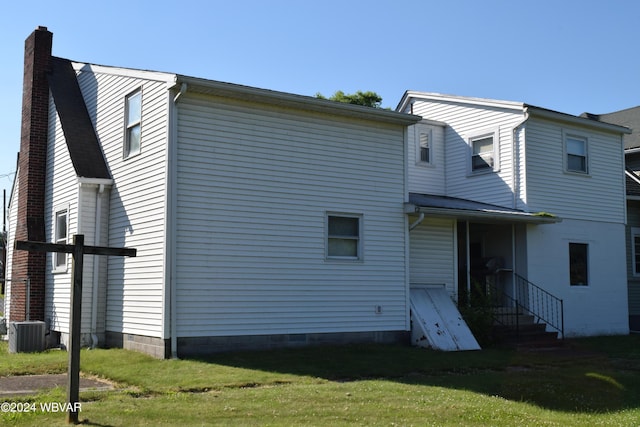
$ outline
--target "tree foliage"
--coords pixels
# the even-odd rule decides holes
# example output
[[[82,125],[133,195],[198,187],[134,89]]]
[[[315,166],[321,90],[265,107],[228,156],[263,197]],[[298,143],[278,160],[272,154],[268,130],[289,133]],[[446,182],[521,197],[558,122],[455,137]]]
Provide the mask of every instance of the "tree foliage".
[[[382,97],[376,93],[371,91],[362,92],[361,90],[353,94],[346,94],[342,91],[338,89],[332,96],[328,98],[319,93],[316,94],[316,97],[322,99],[327,99],[339,102],[360,105],[376,108],[381,108]]]

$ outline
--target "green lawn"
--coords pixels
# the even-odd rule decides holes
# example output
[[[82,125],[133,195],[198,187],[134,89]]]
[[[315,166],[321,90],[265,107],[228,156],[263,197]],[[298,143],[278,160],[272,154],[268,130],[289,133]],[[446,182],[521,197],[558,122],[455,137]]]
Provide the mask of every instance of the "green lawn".
[[[156,360],[141,354],[122,350],[82,350],[82,375],[92,375],[112,380],[116,386],[114,391],[81,393],[82,407],[80,418],[87,425],[113,426],[130,425],[168,426],[215,425],[436,425],[582,426],[589,425],[616,426],[640,426],[640,336],[594,338],[568,341],[563,351],[535,351],[492,349],[475,352],[445,353],[400,346],[362,346],[328,347],[220,354],[204,360]],[[66,372],[67,353],[51,350],[41,354],[7,354],[7,344],[0,343],[0,376]],[[65,425],[65,414],[36,412],[28,414],[0,413],[2,425]],[[42,403],[65,400],[64,390],[55,390],[10,401]]]

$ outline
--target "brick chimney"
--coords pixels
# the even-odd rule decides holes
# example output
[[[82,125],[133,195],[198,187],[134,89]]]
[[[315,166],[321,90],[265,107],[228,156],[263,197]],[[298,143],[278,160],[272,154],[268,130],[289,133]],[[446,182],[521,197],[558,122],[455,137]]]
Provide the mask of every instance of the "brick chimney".
[[[14,236],[16,240],[45,241],[44,204],[49,104],[49,88],[47,80],[47,72],[49,71],[52,45],[52,33],[45,27],[38,27],[25,42],[21,136],[19,160],[17,207],[17,223]],[[13,251],[11,292],[10,321],[19,321],[26,320],[27,306],[26,284],[22,283],[22,279],[30,278],[30,320],[44,320],[46,254],[38,252]]]

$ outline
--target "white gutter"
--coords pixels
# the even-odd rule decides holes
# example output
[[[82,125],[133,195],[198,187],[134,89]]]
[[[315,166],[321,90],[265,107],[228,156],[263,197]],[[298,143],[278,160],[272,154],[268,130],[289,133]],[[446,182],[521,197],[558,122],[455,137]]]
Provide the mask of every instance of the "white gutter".
[[[452,208],[426,207],[422,207],[407,203],[405,206],[405,213],[423,213],[430,216],[449,218],[455,218],[467,220],[499,221],[517,223],[525,223],[542,224],[557,223],[563,220],[557,216],[537,215],[532,213],[518,212],[507,212],[487,209],[483,210],[458,209]]]
[[[92,341],[91,348],[96,348],[98,345],[97,326],[98,304],[99,278],[100,255],[93,255],[93,272],[91,318],[91,339]],[[101,231],[102,195],[104,192],[105,188],[104,184],[99,184],[99,188],[96,197],[95,230],[94,245],[100,246],[101,242]]]
[[[626,134],[631,134],[632,130],[626,127],[581,117],[542,108],[530,105],[526,105],[526,110],[530,116],[540,117],[546,119],[559,121],[577,125],[589,127],[604,131]]]
[[[169,332],[171,359],[178,359],[177,346],[177,305],[176,256],[177,228],[175,223],[177,214],[177,141],[178,123],[176,106],[181,97],[188,91],[188,83],[182,82],[179,92],[175,96],[169,106],[169,123],[167,157],[167,179],[166,183],[167,187],[167,209],[165,223],[165,231],[167,238],[165,268],[165,280],[168,281],[169,295]]]
[[[421,211],[420,210],[419,216],[409,227],[409,231],[413,230],[414,229],[421,223],[422,223],[425,217],[425,213]]]

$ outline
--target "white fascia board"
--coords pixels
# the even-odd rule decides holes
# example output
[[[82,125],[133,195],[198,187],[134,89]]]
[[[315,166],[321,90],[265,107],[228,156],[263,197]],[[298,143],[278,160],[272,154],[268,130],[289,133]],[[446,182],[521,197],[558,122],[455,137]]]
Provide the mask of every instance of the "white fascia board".
[[[423,118],[419,116],[382,109],[344,103],[307,96],[217,81],[178,75],[175,86],[186,84],[189,92],[237,99],[323,113],[408,126],[418,122]]]
[[[581,117],[529,105],[526,105],[526,110],[530,117],[536,117],[573,124],[574,125],[593,128],[598,130],[620,134],[631,134],[632,130],[626,127]]]
[[[420,207],[407,202],[405,205],[405,214],[423,213],[428,216],[448,218],[467,219],[482,221],[501,221],[511,223],[548,224],[562,222],[561,218],[554,216],[545,216],[522,212],[523,213],[486,210],[473,210],[427,207]]]
[[[454,95],[450,95],[438,93],[413,91],[406,91],[399,103],[395,111],[400,111],[404,110],[411,100],[415,99],[435,101],[446,102],[451,102],[488,107],[509,109],[521,111],[525,108],[525,104],[521,102],[508,101],[484,98],[468,97]]]
[[[176,75],[171,73],[125,68],[99,65],[86,63],[72,62],[73,67],[76,72],[88,72],[98,74],[104,74],[136,78],[144,79],[154,81],[166,82],[170,86],[174,85],[176,80]]]
[[[80,185],[97,185],[112,186],[115,180],[111,179],[99,178],[94,178],[78,177],[77,180]]]

